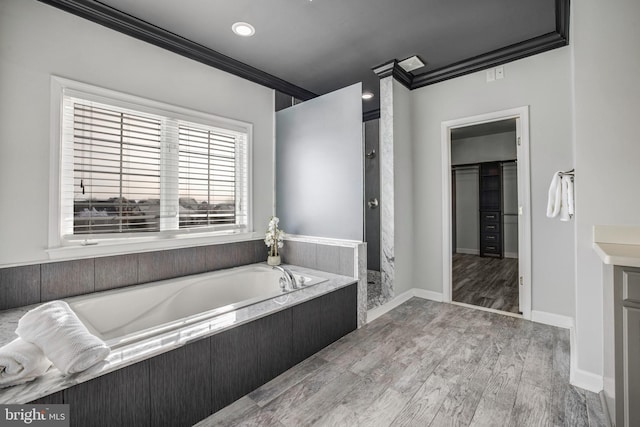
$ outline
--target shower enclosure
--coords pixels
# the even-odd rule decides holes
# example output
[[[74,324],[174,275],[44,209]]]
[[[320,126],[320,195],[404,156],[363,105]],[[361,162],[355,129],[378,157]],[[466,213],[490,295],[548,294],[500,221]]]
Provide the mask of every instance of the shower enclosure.
[[[380,206],[382,202],[380,198],[380,174],[379,151],[379,118],[367,121],[363,123],[364,147],[364,171],[365,193],[364,219],[365,225],[365,240],[367,244],[367,277],[368,309],[376,307],[385,302],[382,296],[380,266]]]

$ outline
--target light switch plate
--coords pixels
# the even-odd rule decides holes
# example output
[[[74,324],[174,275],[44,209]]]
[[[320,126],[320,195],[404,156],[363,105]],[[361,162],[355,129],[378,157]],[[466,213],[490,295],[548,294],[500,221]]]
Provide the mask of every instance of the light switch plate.
[[[494,70],[493,68],[486,71],[486,81],[489,82],[495,81],[496,77],[495,68]]]

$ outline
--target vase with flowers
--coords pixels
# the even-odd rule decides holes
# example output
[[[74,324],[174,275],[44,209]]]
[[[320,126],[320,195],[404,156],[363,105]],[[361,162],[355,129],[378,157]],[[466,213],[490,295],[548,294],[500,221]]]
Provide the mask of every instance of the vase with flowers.
[[[279,218],[275,216],[272,216],[269,222],[264,241],[269,250],[267,264],[273,266],[281,264],[281,258],[278,250],[283,247],[284,243],[285,231],[278,229]]]

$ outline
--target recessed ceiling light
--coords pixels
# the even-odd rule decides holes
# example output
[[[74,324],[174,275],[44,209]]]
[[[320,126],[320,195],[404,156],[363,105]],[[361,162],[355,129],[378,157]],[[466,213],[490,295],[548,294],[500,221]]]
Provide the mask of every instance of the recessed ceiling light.
[[[368,92],[363,92],[362,97],[362,99],[367,100],[369,100],[373,98],[374,96],[374,94],[370,92],[366,91]]]
[[[240,36],[248,37],[254,35],[255,33],[255,28],[251,25],[245,22],[237,22],[232,25],[232,29],[234,33]]]

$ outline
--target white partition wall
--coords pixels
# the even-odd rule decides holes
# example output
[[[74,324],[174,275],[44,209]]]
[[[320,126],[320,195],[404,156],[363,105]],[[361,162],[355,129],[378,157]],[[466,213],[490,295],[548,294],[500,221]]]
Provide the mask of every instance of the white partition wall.
[[[291,234],[363,241],[363,156],[361,84],[359,83],[305,102],[276,113],[276,212],[280,219],[281,228]]]

